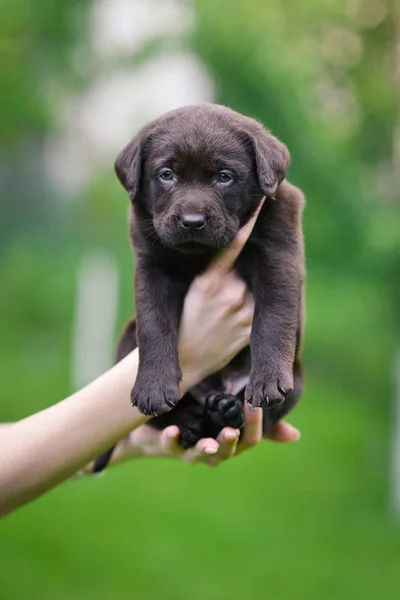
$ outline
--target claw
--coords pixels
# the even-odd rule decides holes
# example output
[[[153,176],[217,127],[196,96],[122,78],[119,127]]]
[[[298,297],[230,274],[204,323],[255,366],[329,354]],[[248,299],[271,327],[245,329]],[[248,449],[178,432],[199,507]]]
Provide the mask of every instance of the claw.
[[[164,398],[165,402],[169,407],[174,408],[176,405],[176,403],[171,400],[167,398],[165,392],[164,393]]]
[[[143,407],[142,412],[145,416],[149,416],[151,413],[148,407],[148,400],[149,400],[147,397],[147,407]]]
[[[269,406],[267,407],[272,408],[279,405],[283,403],[284,400],[280,399],[274,399],[269,401]]]
[[[286,400],[286,398],[292,391],[292,389],[290,388],[287,390],[286,390],[280,386],[279,381],[277,386],[278,388],[278,390],[282,395]]]

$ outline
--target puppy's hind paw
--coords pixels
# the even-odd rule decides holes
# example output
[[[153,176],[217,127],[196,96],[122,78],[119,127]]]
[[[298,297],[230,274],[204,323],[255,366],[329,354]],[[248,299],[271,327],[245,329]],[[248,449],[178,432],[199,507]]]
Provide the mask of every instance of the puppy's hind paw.
[[[211,437],[216,437],[223,428],[228,427],[239,429],[244,426],[244,414],[242,402],[235,396],[223,393],[211,394],[207,397],[205,407],[204,414],[205,424],[207,435],[211,435]]]

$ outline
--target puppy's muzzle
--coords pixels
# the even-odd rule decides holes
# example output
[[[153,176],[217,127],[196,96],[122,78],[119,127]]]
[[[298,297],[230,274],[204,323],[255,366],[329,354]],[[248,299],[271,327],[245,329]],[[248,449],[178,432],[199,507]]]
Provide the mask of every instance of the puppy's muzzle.
[[[187,213],[177,217],[178,222],[181,229],[187,233],[194,235],[198,232],[205,229],[207,221],[209,220],[207,216],[203,214],[191,212],[192,213]]]

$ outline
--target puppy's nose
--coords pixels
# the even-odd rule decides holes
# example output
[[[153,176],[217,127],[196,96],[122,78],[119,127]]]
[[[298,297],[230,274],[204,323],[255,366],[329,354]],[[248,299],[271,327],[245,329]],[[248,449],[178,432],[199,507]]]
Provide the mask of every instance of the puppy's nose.
[[[205,226],[206,222],[205,216],[197,213],[188,213],[179,218],[181,227],[185,229],[194,233],[195,232],[201,229]]]

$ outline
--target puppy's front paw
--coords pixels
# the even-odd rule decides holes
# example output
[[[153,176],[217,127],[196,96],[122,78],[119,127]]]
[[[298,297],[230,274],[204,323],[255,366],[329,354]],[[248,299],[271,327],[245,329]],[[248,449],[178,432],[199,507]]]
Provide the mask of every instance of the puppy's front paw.
[[[256,407],[272,408],[282,403],[293,389],[293,377],[291,371],[282,370],[270,371],[263,370],[251,371],[249,381],[245,393],[245,400]]]
[[[137,406],[140,412],[147,416],[151,415],[155,417],[170,411],[175,407],[181,396],[178,377],[175,383],[168,378],[164,378],[158,373],[146,373],[146,375],[138,376],[137,380],[131,394],[132,405]]]

